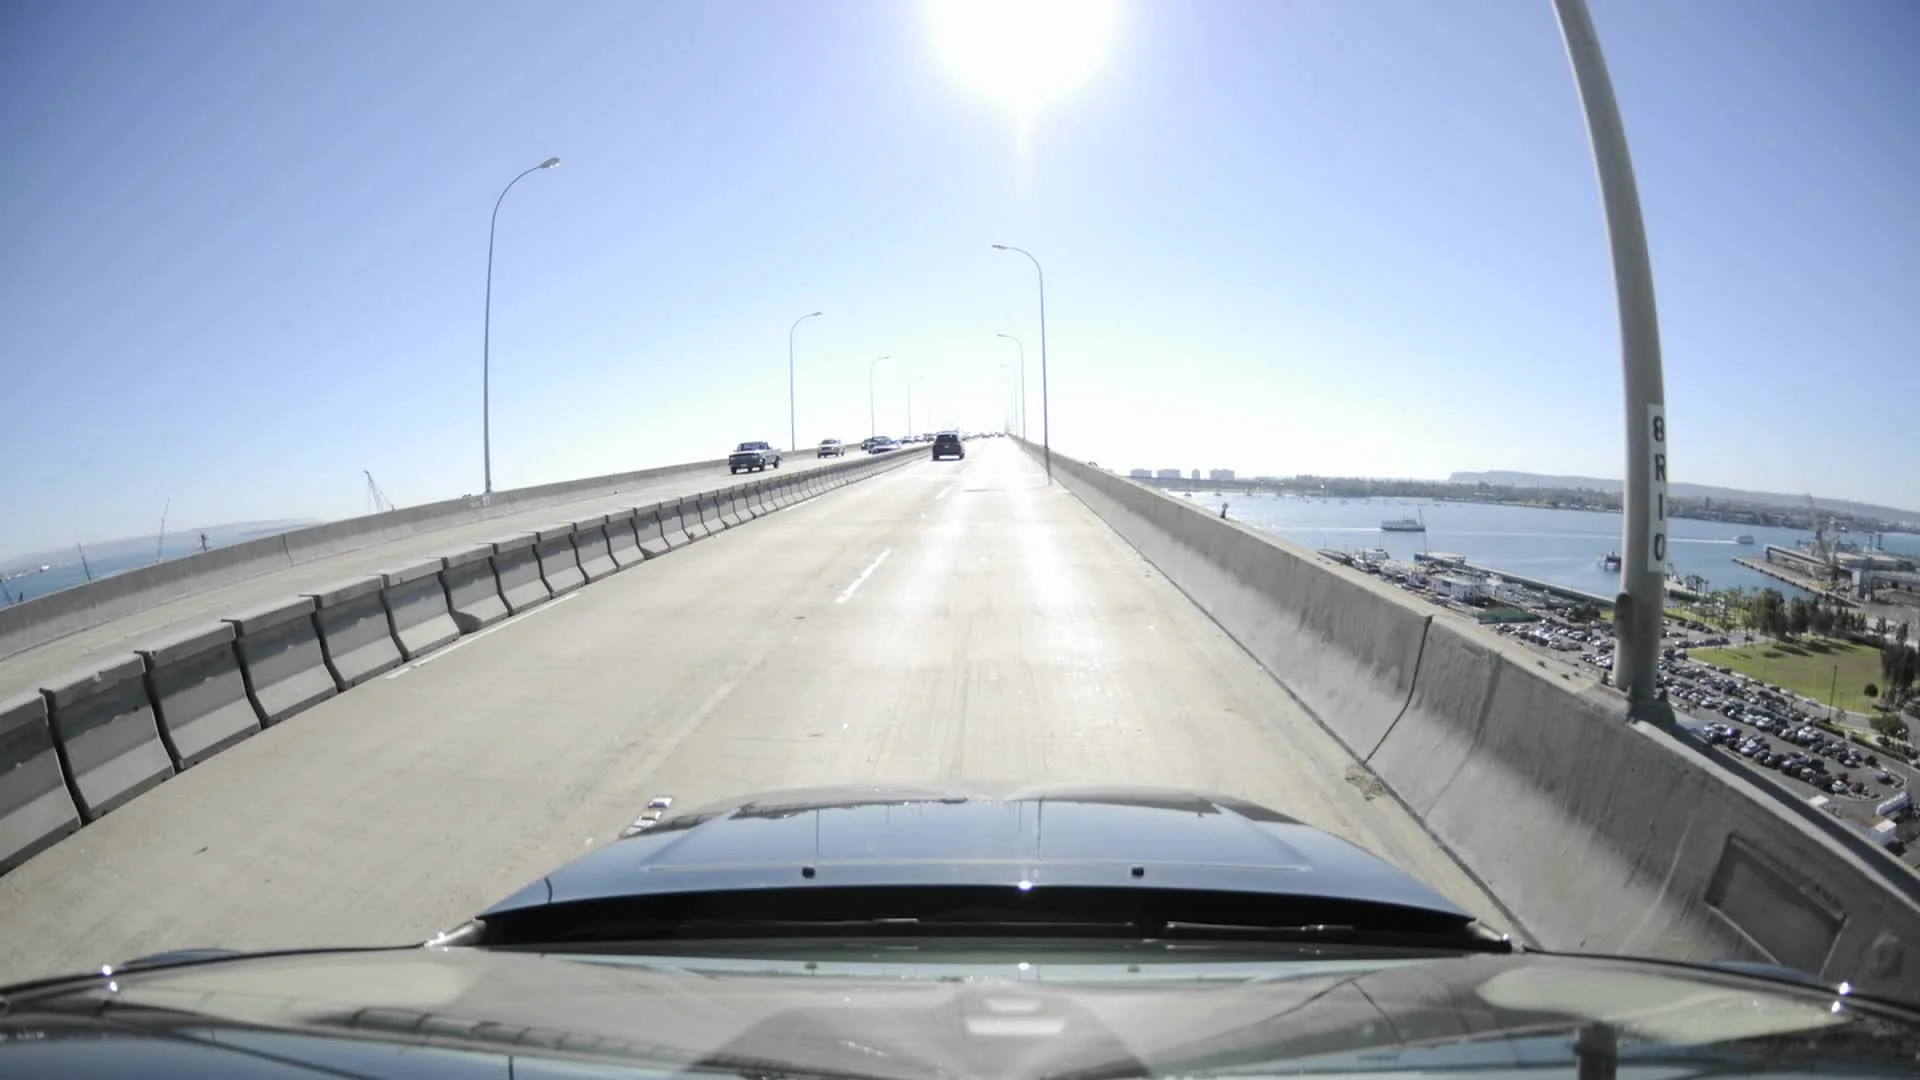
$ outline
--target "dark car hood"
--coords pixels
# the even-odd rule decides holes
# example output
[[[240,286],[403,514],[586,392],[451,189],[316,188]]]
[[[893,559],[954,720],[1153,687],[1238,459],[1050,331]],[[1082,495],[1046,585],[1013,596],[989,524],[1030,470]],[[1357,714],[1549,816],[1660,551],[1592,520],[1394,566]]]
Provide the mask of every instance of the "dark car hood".
[[[963,790],[923,787],[820,788],[766,793],[677,813],[638,835],[610,844],[551,873],[483,913],[480,918],[547,905],[610,898],[769,889],[899,886],[1168,889],[1352,900],[1414,909],[1466,919],[1472,917],[1432,889],[1361,848],[1254,803],[1182,790],[1135,787],[1059,787],[995,789],[971,786]]]

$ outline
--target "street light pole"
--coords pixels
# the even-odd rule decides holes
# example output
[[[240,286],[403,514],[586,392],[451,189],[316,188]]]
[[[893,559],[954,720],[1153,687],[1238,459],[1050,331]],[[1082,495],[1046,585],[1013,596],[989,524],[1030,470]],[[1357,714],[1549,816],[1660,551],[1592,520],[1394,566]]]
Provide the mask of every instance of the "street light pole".
[[[1599,42],[1585,0],[1553,0],[1587,125],[1608,229],[1620,325],[1627,440],[1623,503],[1625,513],[1621,588],[1615,603],[1618,640],[1613,682],[1628,694],[1631,716],[1656,699],[1660,640],[1664,616],[1664,569],[1668,559],[1668,432],[1664,411],[1664,382],[1653,281],[1642,213],[1623,124]]]
[[[823,312],[817,311],[800,317],[790,326],[789,337],[789,399],[790,427],[789,451],[797,450],[797,430],[795,404],[794,360],[794,334],[799,324],[808,319],[820,316]]]
[[[879,357],[870,362],[869,377],[870,419],[870,426],[869,437],[877,435],[877,418],[875,410],[874,381],[874,373],[878,363],[891,358],[890,354]]]
[[[1051,464],[1046,333],[1044,273],[1037,258],[1024,249],[1012,245],[994,244],[996,250],[1017,252],[1027,257],[1033,264],[1038,279],[1043,411],[1043,453],[1047,477],[1051,484]]]
[[[492,492],[490,456],[490,328],[491,284],[498,213],[506,195],[520,180],[533,172],[557,167],[560,163],[559,157],[551,157],[541,163],[520,173],[504,187],[492,212],[490,224],[485,303],[483,319],[483,493],[489,497]]]
[[[1024,439],[1027,435],[1026,414],[1026,378],[1024,364],[1024,345],[1020,338],[1012,334],[1000,333],[996,336],[1012,341],[1016,345],[1019,355],[1019,387],[1017,397],[1018,421],[1020,437]]]

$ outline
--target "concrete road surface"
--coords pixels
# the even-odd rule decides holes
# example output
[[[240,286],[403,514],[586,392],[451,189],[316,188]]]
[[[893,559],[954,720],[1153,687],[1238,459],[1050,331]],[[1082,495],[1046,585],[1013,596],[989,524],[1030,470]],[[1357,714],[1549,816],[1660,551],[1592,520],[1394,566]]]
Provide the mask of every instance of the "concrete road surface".
[[[121,656],[160,640],[171,628],[201,624],[357,576],[371,575],[422,559],[446,555],[472,545],[586,517],[755,480],[764,480],[845,460],[839,458],[817,459],[810,450],[785,456],[780,470],[730,476],[724,467],[643,483],[617,494],[595,494],[569,503],[466,522],[303,563],[240,581],[204,589],[0,659],[0,699],[42,688],[49,681],[96,666],[106,658]]]
[[[1072,496],[1055,486],[1010,442],[982,442],[964,462],[916,462],[617,574],[319,706],[175,778],[0,879],[0,981],[124,960],[149,951],[197,945],[255,948],[419,941],[614,836],[659,793],[683,806],[751,790],[849,782],[1098,782],[1184,785],[1253,798],[1369,847],[1500,926],[1494,905],[1419,826],[1230,639]]]

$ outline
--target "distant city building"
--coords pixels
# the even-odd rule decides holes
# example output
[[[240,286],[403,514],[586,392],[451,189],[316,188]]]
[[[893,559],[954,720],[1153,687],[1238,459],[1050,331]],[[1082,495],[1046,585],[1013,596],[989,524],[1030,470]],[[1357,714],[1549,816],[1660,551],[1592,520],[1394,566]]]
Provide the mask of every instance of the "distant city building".
[[[1153,474],[1151,470],[1142,468],[1131,469],[1129,475],[1131,479],[1151,479]]]
[[[1213,481],[1235,481],[1235,472],[1231,469],[1214,469],[1209,471],[1209,479]]]
[[[1181,479],[1181,471],[1176,468],[1169,469],[1163,468],[1156,471],[1156,478],[1164,480],[1177,480]]]
[[[1191,470],[1190,478],[1195,481],[1201,480],[1201,472],[1197,469]]]

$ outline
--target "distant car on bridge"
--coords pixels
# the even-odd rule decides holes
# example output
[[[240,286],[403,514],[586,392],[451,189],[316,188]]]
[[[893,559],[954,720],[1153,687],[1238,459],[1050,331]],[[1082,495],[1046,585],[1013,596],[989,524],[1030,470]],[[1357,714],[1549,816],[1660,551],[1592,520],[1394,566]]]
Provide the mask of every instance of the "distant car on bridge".
[[[867,448],[869,453],[876,454],[887,452],[899,449],[900,444],[890,437],[877,436],[869,440]]]
[[[966,455],[962,439],[958,431],[943,431],[934,435],[931,455],[933,460],[939,460],[946,456],[964,460]]]
[[[830,438],[824,440],[819,444],[816,456],[820,458],[844,456],[845,446],[840,440]]]
[[[764,471],[769,465],[777,469],[781,462],[781,454],[764,441],[747,441],[739,444],[729,458],[730,473],[735,474],[745,471]]]

